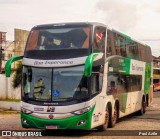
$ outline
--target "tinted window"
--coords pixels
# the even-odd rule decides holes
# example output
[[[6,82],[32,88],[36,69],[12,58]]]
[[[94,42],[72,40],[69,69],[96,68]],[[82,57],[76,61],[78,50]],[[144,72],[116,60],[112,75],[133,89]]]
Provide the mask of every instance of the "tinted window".
[[[105,50],[105,46],[106,32],[106,28],[104,27],[96,27],[94,32],[94,36],[93,40],[94,38],[93,43],[93,52],[103,52],[104,54]]]
[[[27,41],[27,46],[26,50],[47,50],[64,49],[84,49],[89,48],[89,44],[90,28],[88,27],[81,28],[83,27],[79,28],[54,28],[34,30],[31,31],[28,42]]]
[[[142,76],[140,75],[131,75],[115,74],[109,74],[108,79],[107,90],[107,94],[122,93],[129,92],[140,91],[142,87]]]
[[[152,56],[150,47],[139,43],[139,42],[133,40],[128,36],[119,32],[111,30],[108,29],[107,36],[107,53],[109,53],[113,55],[119,55],[121,56],[130,58],[147,62],[151,62],[152,60]],[[147,53],[147,57],[146,55]]]

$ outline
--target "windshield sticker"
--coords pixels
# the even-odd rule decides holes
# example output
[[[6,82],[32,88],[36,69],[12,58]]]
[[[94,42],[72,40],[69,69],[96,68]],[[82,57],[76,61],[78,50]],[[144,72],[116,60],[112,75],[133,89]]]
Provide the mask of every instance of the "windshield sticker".
[[[101,33],[96,33],[96,36],[97,42],[100,42],[102,38],[103,34]]]
[[[60,96],[60,92],[57,90],[53,90],[53,96],[55,97],[59,97]]]

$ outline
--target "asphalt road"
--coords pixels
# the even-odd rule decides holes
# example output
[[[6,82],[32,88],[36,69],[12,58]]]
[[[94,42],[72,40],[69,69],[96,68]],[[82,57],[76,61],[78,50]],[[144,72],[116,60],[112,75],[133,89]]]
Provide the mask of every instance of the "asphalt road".
[[[141,116],[137,116],[136,114],[132,114],[119,120],[115,127],[114,128],[110,128],[109,127],[107,131],[102,132],[95,130],[84,131],[74,130],[53,130],[47,131],[31,129],[31,130],[35,132],[33,133],[38,132],[38,135],[43,135],[43,138],[56,138],[60,139],[75,138],[99,139],[106,138],[111,138],[111,139],[120,137],[121,138],[127,138],[125,139],[132,138],[148,138],[146,137],[153,138],[160,138],[160,92],[154,92],[154,96],[153,101],[150,107],[148,107],[146,112],[145,114]],[[6,131],[15,130],[17,131],[22,129],[25,135],[25,131],[28,132],[27,130],[22,128],[21,125],[20,120],[20,116],[19,112],[13,111],[8,111],[0,110],[0,130]],[[22,138],[19,136],[17,136],[13,138]],[[42,137],[37,137],[35,138],[40,138],[42,139]],[[26,133],[29,134],[31,137],[31,133]],[[5,138],[9,138],[7,137],[2,137]]]

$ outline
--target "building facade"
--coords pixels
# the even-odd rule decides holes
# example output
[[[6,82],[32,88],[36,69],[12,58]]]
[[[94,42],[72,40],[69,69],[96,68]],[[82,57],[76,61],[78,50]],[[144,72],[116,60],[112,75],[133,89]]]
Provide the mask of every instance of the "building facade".
[[[28,37],[29,31],[21,29],[14,29],[14,41],[7,41],[6,38],[6,32],[0,32],[0,73],[4,73],[5,71],[5,67],[6,61],[7,61],[11,58],[15,56],[18,56],[23,55],[26,42]],[[13,71],[16,67],[16,63],[15,62],[12,66]]]
[[[160,68],[160,56],[158,57],[153,56],[153,68]]]

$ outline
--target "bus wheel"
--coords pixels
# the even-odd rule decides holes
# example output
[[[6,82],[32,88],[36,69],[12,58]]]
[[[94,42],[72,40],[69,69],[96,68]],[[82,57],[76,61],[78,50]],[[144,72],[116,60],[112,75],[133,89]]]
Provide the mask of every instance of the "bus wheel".
[[[110,110],[109,117],[109,126],[110,128],[114,127],[117,121],[118,117],[117,108],[115,104],[114,109],[113,117],[111,111]]]
[[[109,116],[108,107],[106,107],[105,116],[105,123],[102,125],[98,127],[98,130],[104,131],[107,130],[109,122]]]
[[[146,101],[143,99],[142,98],[141,108],[139,112],[139,115],[143,115],[146,111]]]

